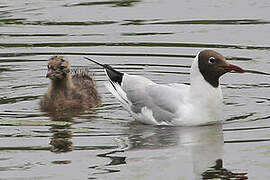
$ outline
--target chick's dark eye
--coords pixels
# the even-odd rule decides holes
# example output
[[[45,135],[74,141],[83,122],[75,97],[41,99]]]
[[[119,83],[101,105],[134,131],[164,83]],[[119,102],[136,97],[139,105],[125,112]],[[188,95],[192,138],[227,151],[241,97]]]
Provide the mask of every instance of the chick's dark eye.
[[[212,64],[216,62],[216,59],[214,57],[210,57],[209,59],[209,63]]]

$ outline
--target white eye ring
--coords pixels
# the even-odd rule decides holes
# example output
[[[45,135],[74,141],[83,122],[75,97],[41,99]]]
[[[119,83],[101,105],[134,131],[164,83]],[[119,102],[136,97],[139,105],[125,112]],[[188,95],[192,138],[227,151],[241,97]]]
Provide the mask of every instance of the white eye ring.
[[[210,57],[209,59],[209,63],[212,64],[216,62],[216,59],[214,57]]]

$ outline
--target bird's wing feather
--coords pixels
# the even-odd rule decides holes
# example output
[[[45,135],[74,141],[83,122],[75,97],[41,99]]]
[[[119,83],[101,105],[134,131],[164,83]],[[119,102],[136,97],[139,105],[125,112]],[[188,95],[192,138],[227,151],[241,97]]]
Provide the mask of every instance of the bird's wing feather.
[[[183,99],[183,94],[186,90],[188,86],[183,85],[181,89],[179,85],[176,89],[175,85],[168,86],[166,85],[159,85],[153,82],[146,78],[140,76],[130,75],[125,74],[124,77],[122,87],[127,99],[130,103],[130,110],[134,113],[141,113],[142,108],[147,108],[152,111],[153,116],[157,122],[170,121],[174,117],[174,113],[176,112],[179,105]]]
[[[150,97],[153,104],[160,107],[160,108],[169,112],[174,113],[178,110],[179,104],[183,103],[184,96],[186,92],[188,86],[182,86],[182,88],[176,88],[173,86],[161,85],[155,84],[157,85],[151,85],[146,87],[146,92],[149,97]]]

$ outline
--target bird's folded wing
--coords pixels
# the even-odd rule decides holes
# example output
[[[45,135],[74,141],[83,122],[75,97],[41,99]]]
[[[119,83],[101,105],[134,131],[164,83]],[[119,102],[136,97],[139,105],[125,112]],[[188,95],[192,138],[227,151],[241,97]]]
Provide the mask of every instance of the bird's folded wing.
[[[183,101],[183,93],[187,90],[186,86],[183,86],[183,88],[176,88],[173,86],[161,85],[155,84],[151,84],[141,88],[136,88],[136,86],[135,85],[133,89],[126,90],[127,97],[132,104],[131,106],[131,110],[135,113],[140,113],[142,110],[142,108],[146,108],[152,111],[153,116],[155,120],[160,122],[163,121],[169,122],[174,116],[179,106]]]
[[[186,88],[185,88],[181,90],[177,88],[171,87],[173,86],[161,85],[151,85],[147,87],[146,88],[146,92],[151,98],[151,100],[153,103],[161,108],[170,112],[175,112],[179,106],[179,104],[183,103],[183,100],[185,93]]]

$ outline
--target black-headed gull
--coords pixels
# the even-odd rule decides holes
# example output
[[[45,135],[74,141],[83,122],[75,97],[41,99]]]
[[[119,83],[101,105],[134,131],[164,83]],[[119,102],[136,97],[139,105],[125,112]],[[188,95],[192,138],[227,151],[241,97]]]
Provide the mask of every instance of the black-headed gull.
[[[121,103],[126,110],[137,120],[143,123],[157,125],[176,125],[185,126],[200,125],[222,121],[222,113],[223,97],[219,82],[219,78],[224,74],[233,70],[242,73],[245,71],[237,66],[228,63],[224,57],[216,51],[210,50],[203,50],[197,54],[191,67],[190,85],[178,84],[170,84],[164,85],[158,84],[144,77],[136,75],[131,75],[117,71],[110,66],[105,64],[101,64],[93,60],[86,57],[85,58],[103,67],[108,77],[109,81],[105,84],[107,88]]]

